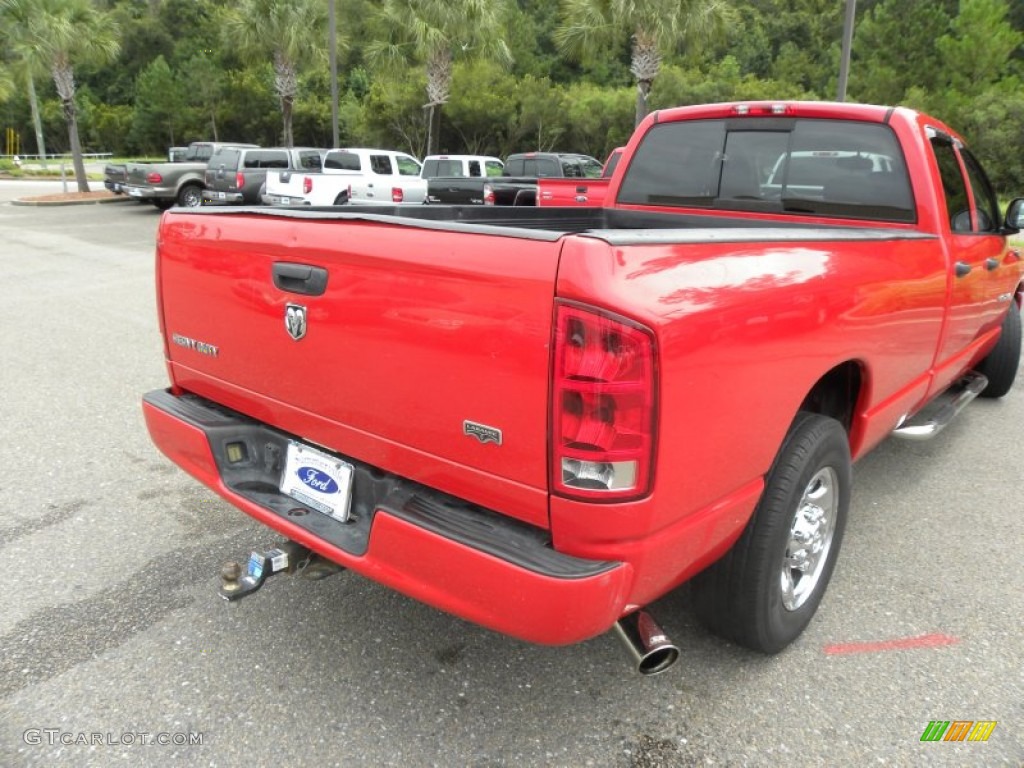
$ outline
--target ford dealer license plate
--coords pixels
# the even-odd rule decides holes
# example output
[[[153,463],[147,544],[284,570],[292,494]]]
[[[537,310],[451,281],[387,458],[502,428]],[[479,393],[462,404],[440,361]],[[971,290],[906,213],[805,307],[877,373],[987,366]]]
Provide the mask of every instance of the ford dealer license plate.
[[[280,485],[281,492],[314,509],[342,522],[348,520],[349,514],[354,466],[325,453],[295,441],[289,441],[285,466]]]

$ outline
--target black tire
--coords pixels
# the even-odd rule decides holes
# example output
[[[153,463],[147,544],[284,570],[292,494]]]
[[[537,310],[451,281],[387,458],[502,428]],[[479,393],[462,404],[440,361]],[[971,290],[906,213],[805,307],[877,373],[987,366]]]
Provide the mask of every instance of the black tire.
[[[177,204],[182,207],[192,208],[196,208],[201,206],[203,202],[202,193],[202,188],[195,184],[187,184],[179,190],[177,197]]]
[[[748,648],[769,654],[781,651],[802,633],[815,613],[829,582],[839,553],[849,505],[852,476],[848,436],[837,420],[801,411],[792,426],[767,477],[764,492],[743,534],[724,557],[690,581],[695,613],[711,631]],[[810,568],[809,575],[791,566],[796,562]],[[827,486],[829,491],[818,506],[814,502]],[[796,541],[808,535],[811,546]],[[820,554],[813,553],[818,544]]]
[[[1013,385],[1019,365],[1021,350],[1021,316],[1016,304],[1011,304],[1003,323],[999,340],[995,346],[975,369],[987,377],[988,385],[979,395],[985,398],[1000,398],[1007,394]]]
[[[176,202],[172,200],[165,200],[159,199],[157,200],[151,200],[152,204],[158,209],[162,211],[170,209]]]
[[[345,205],[349,203],[349,195],[347,191],[339,193],[333,202],[333,205],[337,206],[340,205]]]

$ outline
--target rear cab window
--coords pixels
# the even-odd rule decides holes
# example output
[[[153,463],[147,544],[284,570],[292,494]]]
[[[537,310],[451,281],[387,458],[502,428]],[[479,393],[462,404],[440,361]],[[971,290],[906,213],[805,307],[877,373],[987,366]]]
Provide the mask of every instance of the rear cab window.
[[[682,121],[654,125],[642,140],[623,180],[617,202],[629,204],[696,207],[842,217],[910,223],[916,222],[916,211],[909,177],[899,142],[889,125],[836,119],[807,119],[768,117]]]

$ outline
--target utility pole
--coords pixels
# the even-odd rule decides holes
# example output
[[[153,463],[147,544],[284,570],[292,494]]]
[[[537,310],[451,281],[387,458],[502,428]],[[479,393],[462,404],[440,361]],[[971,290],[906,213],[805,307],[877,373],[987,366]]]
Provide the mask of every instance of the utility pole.
[[[337,45],[336,14],[335,10],[336,0],[329,0],[328,6],[329,14],[329,58],[331,93],[332,125],[332,148],[339,147],[339,117],[337,59]]]
[[[839,77],[838,86],[837,101],[841,102],[845,101],[850,64],[855,15],[856,0],[846,0],[846,6]]]

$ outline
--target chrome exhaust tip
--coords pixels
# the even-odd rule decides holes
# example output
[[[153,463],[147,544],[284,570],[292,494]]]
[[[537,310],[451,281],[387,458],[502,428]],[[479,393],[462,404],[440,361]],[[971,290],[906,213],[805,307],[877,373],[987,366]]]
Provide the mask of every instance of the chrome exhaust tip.
[[[643,675],[654,675],[665,671],[679,659],[679,650],[646,611],[639,610],[622,618],[613,625],[614,630],[629,652],[638,672]]]

